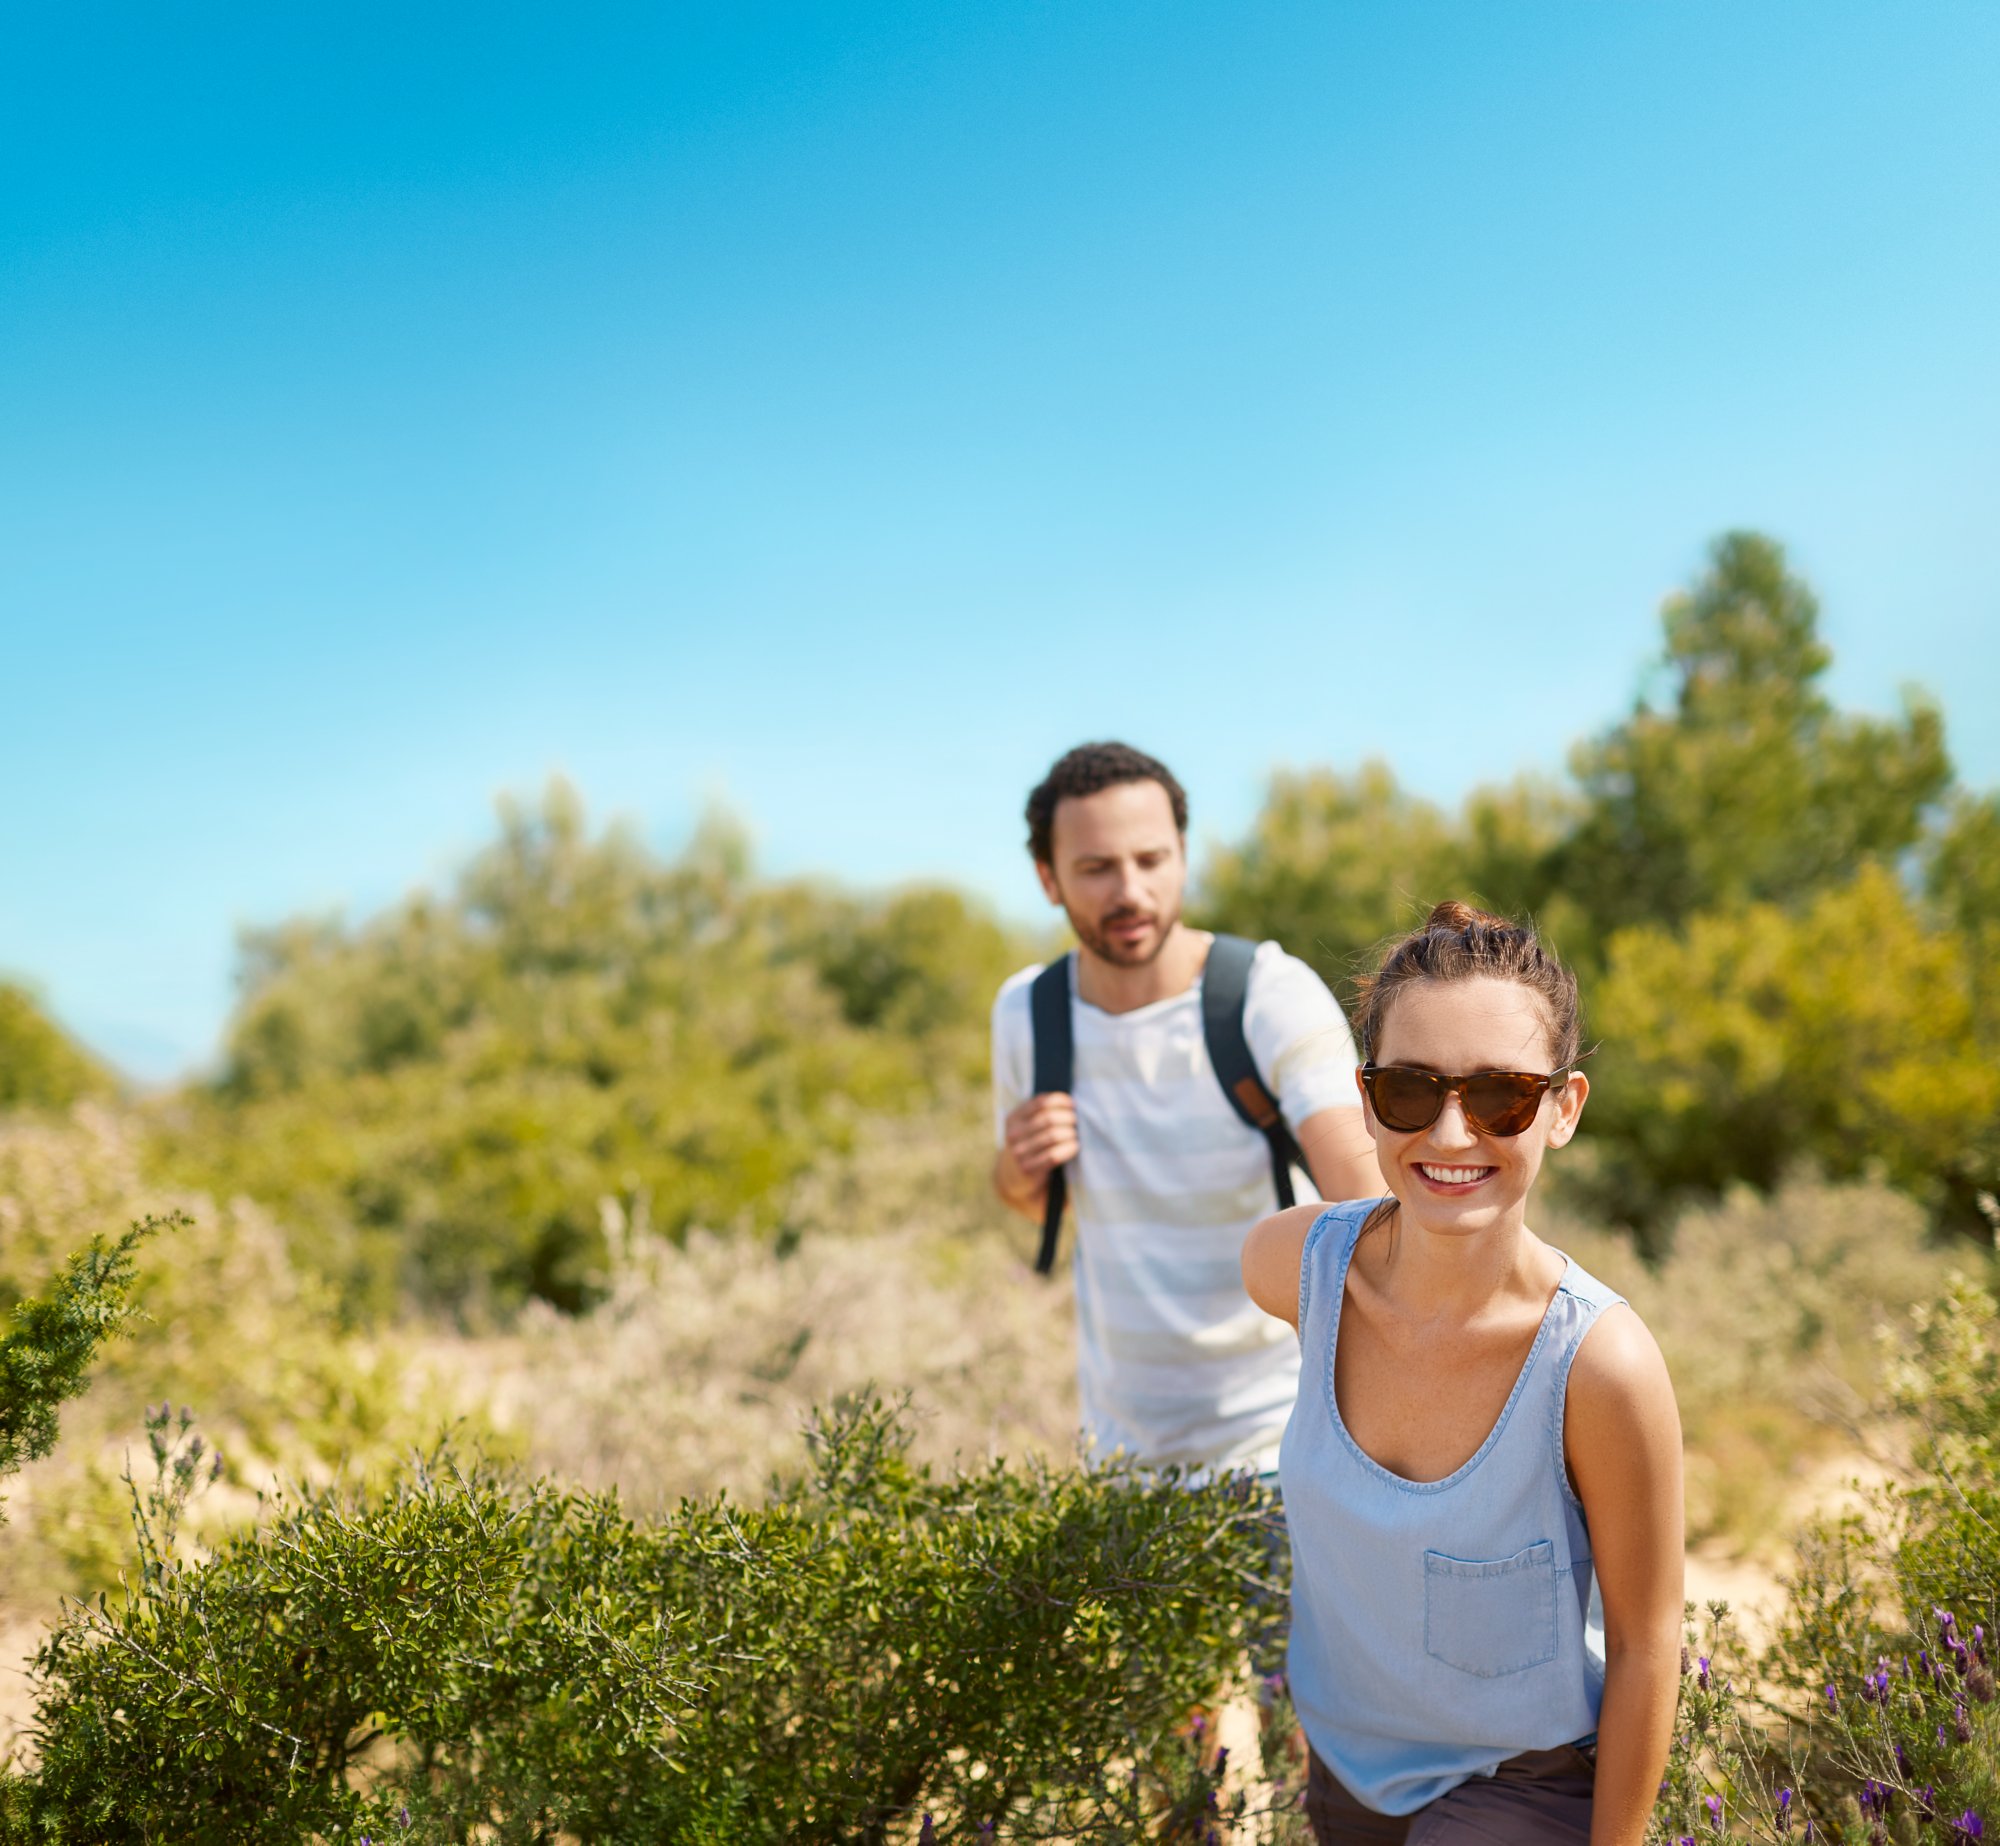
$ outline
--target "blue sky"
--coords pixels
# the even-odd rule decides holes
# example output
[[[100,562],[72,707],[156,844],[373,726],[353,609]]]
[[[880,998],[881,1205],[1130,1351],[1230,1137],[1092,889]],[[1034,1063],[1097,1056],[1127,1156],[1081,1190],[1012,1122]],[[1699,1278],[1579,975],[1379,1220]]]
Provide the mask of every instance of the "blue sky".
[[[1774,532],[1821,591],[1843,701],[1886,711],[1909,680],[1940,695],[1965,779],[2000,783],[2000,238],[2000,10],[1980,5],[951,5],[44,8],[7,23],[0,82],[0,966],[30,978],[88,1041],[150,1078],[208,1055],[228,1007],[235,928],[334,905],[362,913],[440,876],[487,835],[493,797],[560,773],[670,848],[712,797],[749,819],[767,866],[874,884],[945,875],[1032,914],[1017,810],[1046,760],[1082,735],[1122,734],[1170,758],[1194,792],[1196,840],[1240,829],[1271,766],[1387,756],[1409,784],[1440,798],[1562,755],[1629,705],[1657,636],[1657,604],[1732,524]]]

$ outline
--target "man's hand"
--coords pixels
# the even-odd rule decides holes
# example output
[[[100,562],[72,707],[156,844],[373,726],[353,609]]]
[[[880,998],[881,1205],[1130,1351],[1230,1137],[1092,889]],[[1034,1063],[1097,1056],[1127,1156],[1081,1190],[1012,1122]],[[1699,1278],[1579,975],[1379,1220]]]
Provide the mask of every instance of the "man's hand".
[[[1010,1112],[1005,1121],[1005,1144],[996,1157],[993,1179],[996,1192],[1005,1205],[1027,1217],[1040,1220],[1051,1172],[1076,1157],[1079,1150],[1074,1102],[1068,1094],[1051,1092],[1033,1096]]]

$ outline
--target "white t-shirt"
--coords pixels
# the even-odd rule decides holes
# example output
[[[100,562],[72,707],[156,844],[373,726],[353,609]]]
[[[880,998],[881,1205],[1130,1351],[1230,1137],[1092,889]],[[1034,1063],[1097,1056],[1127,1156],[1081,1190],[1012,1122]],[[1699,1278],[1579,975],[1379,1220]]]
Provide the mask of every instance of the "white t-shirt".
[[[1085,1434],[1100,1451],[1120,1450],[1153,1465],[1271,1469],[1296,1392],[1300,1357],[1293,1331],[1249,1301],[1240,1279],[1240,1250],[1249,1227],[1276,1208],[1268,1142],[1237,1116],[1221,1089],[1205,1046],[1199,980],[1185,993],[1124,1014],[1106,1013],[1071,994],[1079,1152],[1067,1175],[1077,1228],[1072,1247],[1077,1299],[1079,1388]],[[1271,941],[1256,950],[1247,986],[1243,1026],[1254,1062],[1293,1130],[1322,1109],[1358,1105],[1353,1038],[1337,1002],[1316,973]],[[1003,1145],[1005,1117],[1033,1092],[1030,987],[1039,966],[1017,972],[1001,987],[991,1016],[996,1137]],[[1308,1176],[1294,1176],[1300,1200],[1317,1197]]]

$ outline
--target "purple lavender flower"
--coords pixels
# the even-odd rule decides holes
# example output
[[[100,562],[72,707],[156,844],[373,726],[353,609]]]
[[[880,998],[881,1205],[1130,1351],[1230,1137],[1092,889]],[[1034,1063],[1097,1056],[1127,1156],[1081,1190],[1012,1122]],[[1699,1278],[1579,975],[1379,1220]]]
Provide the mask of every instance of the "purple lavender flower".
[[[1976,1811],[1968,1809],[1960,1815],[1954,1827],[1954,1840],[1960,1842],[1976,1841],[1983,1838],[1983,1821]]]
[[[1697,1682],[1701,1690],[1705,1692],[1711,1689],[1711,1663],[1708,1655],[1698,1656]]]
[[[1709,1823],[1712,1831],[1718,1834],[1722,1832],[1724,1824],[1723,1803],[1719,1796],[1712,1794],[1704,1798],[1704,1804],[1708,1811]]]
[[[1787,1786],[1779,1791],[1776,1800],[1776,1818],[1779,1831],[1789,1835],[1791,1825],[1791,1810],[1794,1799],[1794,1791]]]
[[[937,1836],[934,1819],[930,1812],[926,1811],[922,1820],[919,1836],[920,1846],[935,1846]]]
[[[1833,1682],[1828,1682],[1824,1687],[1824,1695],[1829,1711],[1837,1712],[1839,1708],[1838,1695]]]

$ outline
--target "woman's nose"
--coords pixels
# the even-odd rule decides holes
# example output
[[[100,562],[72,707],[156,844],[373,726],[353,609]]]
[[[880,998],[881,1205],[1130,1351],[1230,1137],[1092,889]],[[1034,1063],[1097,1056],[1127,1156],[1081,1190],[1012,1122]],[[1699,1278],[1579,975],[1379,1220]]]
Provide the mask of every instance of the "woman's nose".
[[[1454,1149],[1469,1148],[1476,1144],[1476,1138],[1466,1118],[1457,1091],[1450,1091],[1431,1130],[1431,1139],[1437,1146]]]

